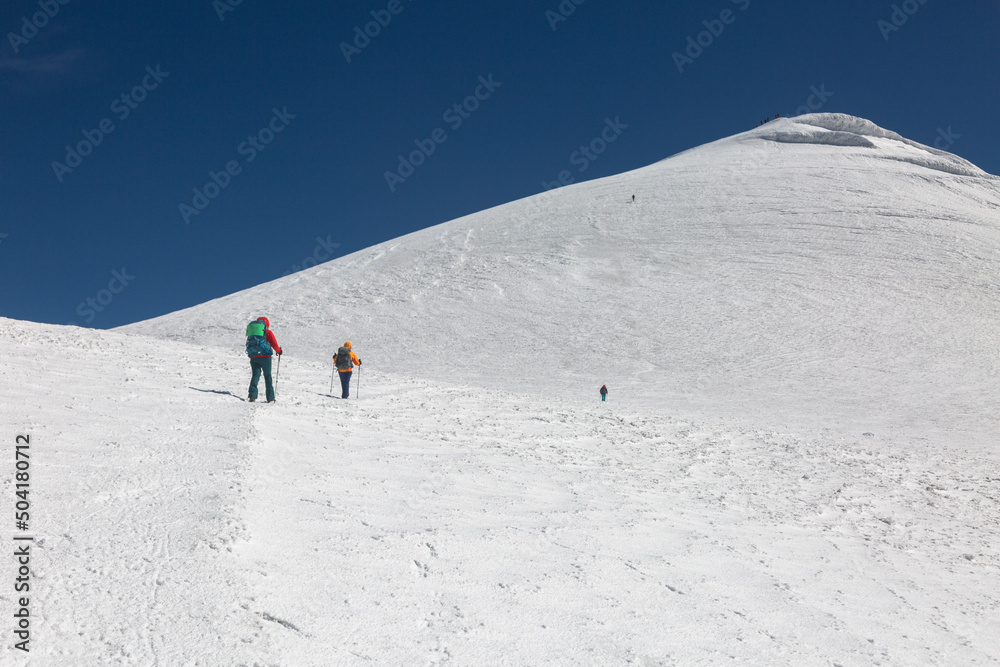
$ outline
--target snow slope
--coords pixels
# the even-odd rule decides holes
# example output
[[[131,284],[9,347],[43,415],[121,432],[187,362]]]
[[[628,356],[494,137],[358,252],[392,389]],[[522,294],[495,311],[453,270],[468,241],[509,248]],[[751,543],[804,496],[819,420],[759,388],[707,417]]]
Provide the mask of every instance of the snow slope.
[[[1000,662],[1000,470],[995,448],[997,381],[998,180],[951,155],[916,145],[858,118],[825,114],[772,123],[621,176],[573,186],[463,218],[211,303],[107,333],[0,319],[3,438],[32,435],[33,637],[30,657],[13,649],[9,629],[0,648],[0,663],[41,665],[974,665]],[[247,404],[241,328],[257,314],[268,314],[284,349],[276,405]],[[331,351],[349,337],[365,362],[358,401],[328,397]],[[2,476],[0,515],[13,513],[13,479]],[[14,602],[9,583],[0,583],[0,616],[11,619]],[[0,558],[0,582],[13,582],[15,562]],[[595,400],[603,382],[611,387],[610,403]]]
[[[628,405],[740,415],[796,426],[822,424],[851,433],[904,431],[936,442],[991,446],[998,426],[996,405],[1000,338],[994,334],[1000,312],[1000,180],[951,154],[908,141],[865,120],[837,114],[819,114],[780,120],[620,176],[574,185],[455,220],[258,287],[123,330],[165,336],[239,351],[243,322],[266,313],[291,357],[324,362],[343,340],[353,339],[370,367],[578,401],[588,400],[604,382]]]

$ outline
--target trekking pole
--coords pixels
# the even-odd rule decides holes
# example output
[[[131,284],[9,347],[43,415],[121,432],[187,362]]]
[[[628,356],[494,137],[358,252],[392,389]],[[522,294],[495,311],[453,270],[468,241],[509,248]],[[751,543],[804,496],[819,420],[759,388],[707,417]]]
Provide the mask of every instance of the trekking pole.
[[[277,389],[278,377],[280,373],[280,364],[281,356],[279,353],[278,358],[278,362],[277,367],[275,373],[274,386],[275,390]]]
[[[333,388],[337,370],[335,365],[334,365],[331,377],[331,380],[329,393],[332,395]]]
[[[357,395],[356,397],[359,401],[360,397],[360,383],[361,367],[359,364],[358,369],[358,382]]]

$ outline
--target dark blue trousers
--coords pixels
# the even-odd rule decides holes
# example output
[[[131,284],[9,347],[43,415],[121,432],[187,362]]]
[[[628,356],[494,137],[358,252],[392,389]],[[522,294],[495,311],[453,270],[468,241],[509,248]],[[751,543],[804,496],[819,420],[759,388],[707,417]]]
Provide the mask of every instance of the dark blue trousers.
[[[347,371],[345,372],[339,372],[341,382],[342,386],[342,399],[346,399],[349,398],[349,392],[351,379],[352,375],[352,371]]]

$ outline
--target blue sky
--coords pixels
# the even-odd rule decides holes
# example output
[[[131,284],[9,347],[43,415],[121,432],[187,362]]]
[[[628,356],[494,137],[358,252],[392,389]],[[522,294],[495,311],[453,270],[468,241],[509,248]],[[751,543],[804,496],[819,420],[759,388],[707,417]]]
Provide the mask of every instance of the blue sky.
[[[589,180],[637,168],[701,144],[752,128],[765,116],[795,115],[807,106],[866,117],[909,138],[953,151],[992,173],[1000,173],[1000,3],[990,0],[796,2],[713,0],[678,3],[560,0],[433,3],[417,0],[274,3],[257,0],[198,0],[186,3],[91,3],[80,0],[10,0],[0,17],[0,281],[0,317],[107,328],[146,319],[272,280],[321,258],[334,258],[400,235],[543,191],[543,183]]]

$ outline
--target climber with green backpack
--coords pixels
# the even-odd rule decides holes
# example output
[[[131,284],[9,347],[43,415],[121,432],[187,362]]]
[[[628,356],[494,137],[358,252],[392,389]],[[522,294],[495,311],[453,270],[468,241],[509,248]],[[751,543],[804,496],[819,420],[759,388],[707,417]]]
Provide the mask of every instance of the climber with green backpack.
[[[258,381],[262,373],[265,379],[267,403],[275,402],[275,393],[271,375],[271,366],[272,356],[275,352],[280,358],[282,351],[273,333],[270,329],[269,320],[265,317],[261,317],[247,325],[246,332],[246,351],[251,363],[252,375],[248,398],[249,402],[255,402],[258,396]]]

